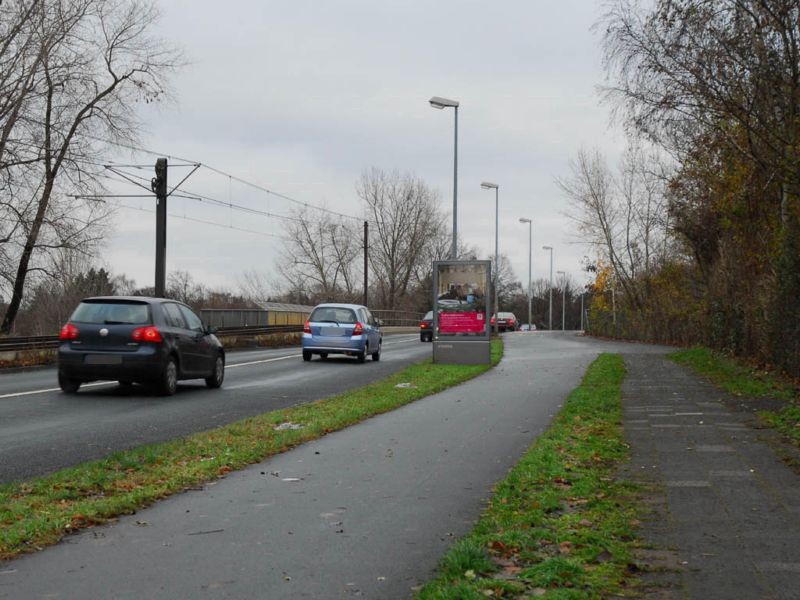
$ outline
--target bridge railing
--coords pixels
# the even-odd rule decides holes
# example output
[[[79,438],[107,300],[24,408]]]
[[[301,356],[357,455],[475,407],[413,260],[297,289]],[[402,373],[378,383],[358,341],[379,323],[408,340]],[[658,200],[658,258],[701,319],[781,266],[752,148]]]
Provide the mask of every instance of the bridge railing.
[[[45,336],[9,337],[0,338],[0,353],[34,350],[54,349],[58,347],[59,339],[57,335]],[[217,336],[251,336],[266,335],[274,333],[289,333],[302,331],[302,325],[275,325],[271,326],[237,327],[217,328]]]
[[[424,313],[413,311],[379,310],[371,310],[372,314],[377,318],[382,320],[384,326],[391,327],[417,327],[424,316]]]

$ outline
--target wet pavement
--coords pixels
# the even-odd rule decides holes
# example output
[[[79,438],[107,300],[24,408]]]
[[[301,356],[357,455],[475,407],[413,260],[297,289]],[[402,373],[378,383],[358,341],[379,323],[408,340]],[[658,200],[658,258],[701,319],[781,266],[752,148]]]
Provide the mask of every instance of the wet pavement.
[[[629,371],[623,387],[624,425],[633,456],[622,475],[646,484],[649,513],[640,530],[648,547],[639,557],[647,587],[645,598],[740,599],[800,598],[800,492],[797,475],[780,461],[754,424],[751,413],[731,409],[732,398],[664,357],[670,348],[595,340],[567,334],[528,332],[505,335],[506,353],[499,366],[479,378],[305,445],[104,526],[81,532],[44,551],[0,564],[0,598],[407,598],[434,574],[437,563],[453,541],[469,531],[498,482],[546,427],[599,352],[622,353]]]

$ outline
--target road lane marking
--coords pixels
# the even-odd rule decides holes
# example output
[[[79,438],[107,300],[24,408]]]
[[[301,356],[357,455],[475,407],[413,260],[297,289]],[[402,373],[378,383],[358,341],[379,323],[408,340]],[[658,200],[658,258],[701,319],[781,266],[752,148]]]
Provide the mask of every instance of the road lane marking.
[[[275,358],[265,359],[259,360],[240,363],[230,364],[226,364],[226,369],[244,366],[248,366],[257,364],[261,364],[283,360],[291,358],[296,358],[302,356],[299,354],[294,354],[290,355],[287,355]]]
[[[49,388],[45,389],[11,393],[0,395],[0,399],[10,398],[45,393],[62,391],[60,388]],[[93,387],[107,385],[116,385],[117,381],[101,381],[103,382],[98,382],[82,384],[82,387]]]

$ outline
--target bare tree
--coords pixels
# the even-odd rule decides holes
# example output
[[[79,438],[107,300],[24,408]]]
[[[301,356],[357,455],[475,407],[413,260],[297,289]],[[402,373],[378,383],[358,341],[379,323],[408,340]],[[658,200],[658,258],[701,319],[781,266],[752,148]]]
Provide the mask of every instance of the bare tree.
[[[0,45],[0,85],[9,85],[14,97],[0,107],[10,118],[3,122],[0,170],[3,184],[0,208],[5,226],[0,230],[2,279],[11,296],[0,330],[9,332],[22,302],[28,276],[37,273],[48,275],[48,256],[58,248],[91,255],[102,237],[100,226],[108,214],[100,205],[80,199],[98,190],[99,156],[104,144],[97,140],[133,140],[138,128],[135,113],[136,102],[159,100],[165,93],[165,78],[178,64],[181,56],[147,33],[158,18],[153,4],[142,0],[42,0],[28,3],[12,0],[2,9],[15,17],[17,25],[11,27],[14,43]]]
[[[623,158],[618,176],[614,176],[598,151],[579,151],[576,159],[570,162],[571,176],[556,181],[569,201],[568,215],[576,224],[583,242],[593,247],[599,259],[611,265],[616,278],[635,307],[642,308],[648,279],[670,254],[669,225],[666,197],[666,183],[662,163],[657,155],[644,152],[639,146],[631,145]]]
[[[177,270],[170,273],[167,279],[167,297],[174,299],[187,304],[195,308],[199,308],[203,301],[206,295],[206,288],[201,284],[197,283],[188,271]]]
[[[499,263],[499,270],[495,272],[498,263],[493,254],[489,258],[492,262],[492,286],[497,280],[498,290],[498,302],[500,306],[495,308],[492,312],[497,312],[501,309],[508,310],[508,305],[511,301],[513,297],[523,294],[523,288],[522,284],[517,278],[515,274],[509,257],[501,252]],[[492,287],[492,303],[494,300],[494,291]]]
[[[337,219],[329,213],[321,212],[312,213],[307,210],[293,212],[291,220],[286,225],[286,241],[275,266],[282,280],[280,287],[283,291],[310,297],[315,301],[352,300],[360,290],[361,283],[357,258],[363,254],[363,244],[360,228],[342,219]]]
[[[411,175],[402,176],[396,172],[389,174],[374,167],[363,174],[357,186],[357,193],[365,204],[372,239],[369,258],[377,282],[376,286],[381,307],[392,310],[400,308],[400,303],[407,296],[414,274],[429,267],[431,258],[437,254],[437,245],[440,239],[442,218],[436,204],[436,194],[422,181]]]
[[[239,277],[238,284],[239,290],[242,295],[249,300],[257,304],[265,302],[273,295],[270,291],[273,287],[264,274],[255,270],[247,270]]]

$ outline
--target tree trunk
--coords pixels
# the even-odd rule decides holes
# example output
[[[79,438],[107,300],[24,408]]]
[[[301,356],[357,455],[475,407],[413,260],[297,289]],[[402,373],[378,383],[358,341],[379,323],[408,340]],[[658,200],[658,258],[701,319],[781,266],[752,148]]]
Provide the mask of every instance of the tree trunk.
[[[25,245],[19,261],[11,299],[0,328],[0,334],[9,335],[21,304],[24,292],[25,283],[29,268],[30,262],[46,212],[53,187],[53,179],[49,177],[37,210],[36,216],[28,233]]]

